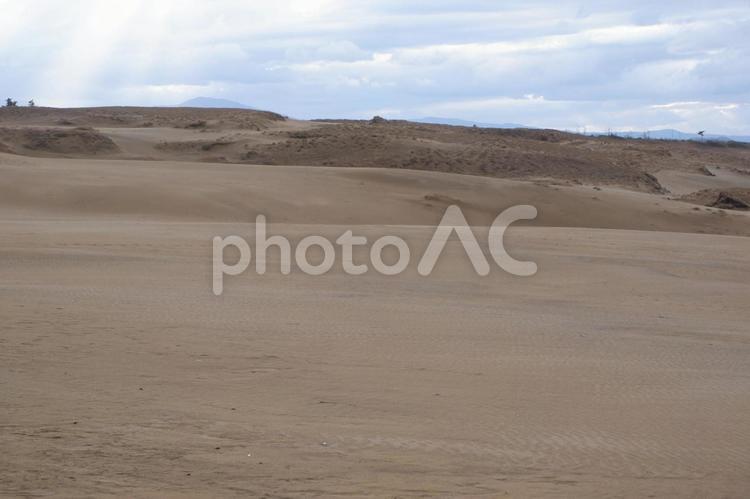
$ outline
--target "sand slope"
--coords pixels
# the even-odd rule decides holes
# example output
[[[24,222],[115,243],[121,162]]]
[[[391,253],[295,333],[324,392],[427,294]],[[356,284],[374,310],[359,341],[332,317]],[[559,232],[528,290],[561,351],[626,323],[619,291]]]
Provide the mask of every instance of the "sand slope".
[[[533,225],[630,229],[750,235],[750,213],[699,207],[662,196],[604,187],[558,185],[553,182],[526,182],[472,176],[403,170],[326,168],[191,163],[159,161],[74,160],[29,158],[0,154],[0,206],[4,218],[27,217],[54,219],[110,217],[165,220],[232,222],[253,222],[260,213],[271,221],[314,224],[364,224],[435,225],[449,204],[459,205],[472,225],[489,225],[502,210],[517,204],[532,204],[538,208],[539,216]]]

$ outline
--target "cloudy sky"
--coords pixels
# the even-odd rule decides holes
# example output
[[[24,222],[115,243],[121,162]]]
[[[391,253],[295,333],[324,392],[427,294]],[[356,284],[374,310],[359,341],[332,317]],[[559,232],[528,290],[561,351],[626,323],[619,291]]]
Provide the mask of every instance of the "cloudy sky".
[[[717,133],[750,134],[750,1],[580,1],[390,0],[378,1],[294,0],[144,1],[0,0],[0,92],[24,102],[33,97],[38,104],[55,106],[122,105],[171,105],[199,95],[226,98],[300,118],[382,116],[397,118],[436,116],[572,129],[607,130],[674,128],[692,132],[702,128]]]

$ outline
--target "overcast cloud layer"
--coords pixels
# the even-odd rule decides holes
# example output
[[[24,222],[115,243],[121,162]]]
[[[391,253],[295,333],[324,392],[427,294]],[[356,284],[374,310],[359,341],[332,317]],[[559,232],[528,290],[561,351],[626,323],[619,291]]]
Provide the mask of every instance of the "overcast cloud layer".
[[[339,1],[335,0],[275,1],[48,1],[0,0],[0,92],[24,102],[33,97],[40,105],[67,106],[110,105],[171,105],[199,95],[226,98],[300,118],[329,117],[363,118],[378,114],[389,117],[441,116],[488,122],[513,122],[546,127],[597,130],[676,128],[691,132],[702,128],[714,133],[750,134],[750,1],[679,2],[627,1],[618,2],[510,1]]]

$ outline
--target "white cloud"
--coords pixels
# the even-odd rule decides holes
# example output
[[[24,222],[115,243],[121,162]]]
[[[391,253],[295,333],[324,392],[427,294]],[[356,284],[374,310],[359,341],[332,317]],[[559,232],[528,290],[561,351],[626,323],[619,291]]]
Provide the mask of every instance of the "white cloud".
[[[271,2],[173,0],[104,2],[85,0],[0,1],[4,15],[0,21],[0,90],[21,100],[33,97],[41,104],[71,105],[106,104],[172,104],[197,95],[224,97],[299,117],[363,117],[374,111],[398,111],[400,116],[442,113],[454,117],[561,127],[591,126],[644,128],[672,124],[691,128],[703,121],[720,131],[750,133],[746,102],[750,102],[750,5],[745,1],[717,1],[705,6],[674,1],[584,2],[457,0],[402,2],[394,0],[351,2],[340,0],[282,0]]]
[[[671,128],[688,131],[706,129],[713,133],[743,134],[750,119],[750,104],[693,101],[653,104],[631,103],[625,108],[615,101],[550,100],[535,96],[526,98],[495,98],[461,101],[436,102],[418,109],[421,114],[432,116],[460,116],[480,122],[497,122],[496,116],[503,116],[503,122],[518,122],[532,126],[579,130],[585,128],[589,131],[661,129]]]

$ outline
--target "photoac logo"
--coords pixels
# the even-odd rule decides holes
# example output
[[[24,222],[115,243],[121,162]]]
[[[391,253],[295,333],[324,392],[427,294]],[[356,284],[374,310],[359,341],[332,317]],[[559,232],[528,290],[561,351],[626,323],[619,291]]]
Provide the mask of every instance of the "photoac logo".
[[[352,230],[347,230],[333,242],[323,236],[311,235],[304,237],[294,249],[294,260],[298,269],[306,274],[315,276],[325,274],[333,268],[336,260],[336,245],[341,246],[341,263],[344,273],[355,276],[369,272],[370,267],[365,264],[355,264],[353,260],[353,250],[355,246],[365,246],[369,243],[367,237],[354,235]],[[418,273],[422,276],[430,276],[452,233],[457,235],[476,273],[481,276],[489,275],[490,266],[460,208],[452,204],[446,210],[417,266]],[[530,205],[516,205],[501,212],[492,223],[488,235],[488,246],[493,260],[502,270],[516,276],[533,276],[537,271],[536,262],[516,260],[509,255],[504,246],[504,235],[507,228],[517,220],[531,220],[537,217],[537,209]],[[237,276],[246,271],[251,262],[252,253],[248,242],[241,236],[231,235],[225,237],[217,236],[213,238],[213,291],[216,296],[223,294],[224,275]],[[370,247],[370,266],[378,273],[389,276],[401,274],[409,265],[411,260],[411,249],[404,239],[393,235],[385,235],[374,241]],[[292,270],[292,245],[286,237],[279,235],[267,236],[265,215],[257,215],[255,229],[255,272],[261,275],[266,273],[266,255],[269,248],[276,245],[280,252],[280,272],[287,276]],[[240,255],[236,263],[227,264],[224,259],[225,248],[235,247]],[[319,263],[313,264],[308,260],[307,253],[312,247],[318,247],[324,256]],[[390,246],[396,249],[399,258],[393,263],[388,264],[383,259],[383,251]]]

